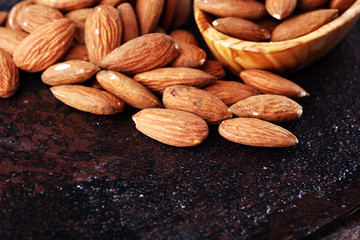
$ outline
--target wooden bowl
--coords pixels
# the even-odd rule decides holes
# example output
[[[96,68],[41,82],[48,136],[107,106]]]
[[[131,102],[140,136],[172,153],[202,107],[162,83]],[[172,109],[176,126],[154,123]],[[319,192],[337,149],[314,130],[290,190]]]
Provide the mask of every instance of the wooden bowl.
[[[252,68],[263,69],[279,73],[286,74],[295,72],[305,67],[319,59],[325,55],[337,45],[356,22],[360,15],[360,0],[357,0],[351,7],[336,19],[316,30],[306,35],[291,40],[276,42],[254,42],[237,39],[226,35],[218,31],[212,27],[210,17],[194,5],[194,14],[196,23],[206,43],[216,58],[233,73],[237,75],[243,70]]]

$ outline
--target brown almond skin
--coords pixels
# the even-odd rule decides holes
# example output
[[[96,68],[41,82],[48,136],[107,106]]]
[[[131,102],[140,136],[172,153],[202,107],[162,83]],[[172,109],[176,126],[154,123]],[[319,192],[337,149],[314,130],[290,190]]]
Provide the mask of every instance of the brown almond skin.
[[[14,95],[18,89],[20,85],[19,78],[19,72],[10,54],[1,49],[0,50],[0,97],[3,98],[8,98]]]
[[[4,11],[0,11],[0,25],[2,26],[6,20],[8,15],[8,13]]]
[[[112,94],[95,88],[79,85],[62,85],[56,86],[50,88],[51,92],[57,99],[61,101],[67,105],[82,111],[100,115],[107,115],[119,113],[123,111],[125,106],[124,102],[123,102]]]
[[[141,109],[162,107],[160,100],[150,91],[145,87],[136,81],[129,77],[123,74],[114,71],[104,70],[97,73],[96,78],[98,82],[104,89],[118,97],[126,103],[133,107]]]
[[[290,16],[295,9],[296,8],[297,0],[266,0],[265,3],[265,7],[268,13],[273,17],[279,20],[285,19],[286,18]]]
[[[75,60],[89,61],[89,58],[86,46],[85,45],[81,45],[75,44],[77,45],[74,45],[68,50],[66,54],[62,60],[62,61]]]
[[[138,130],[147,136],[164,144],[177,147],[186,147],[195,146],[201,143],[205,140],[209,133],[208,125],[203,119],[191,113],[172,109],[149,108],[140,111],[131,117],[135,123],[137,131]]]
[[[271,37],[271,41],[275,42],[279,41],[283,41],[293,39],[307,34],[319,28],[325,24],[329,22],[338,17],[338,13],[337,9],[322,9],[318,10],[314,10],[297,16],[286,20],[282,23],[277,26],[273,31]]]
[[[160,19],[158,25],[162,27],[165,31],[165,32],[170,30],[172,26],[176,13],[176,4],[177,0],[166,0],[164,3],[164,8]]]
[[[148,34],[132,39],[114,50],[110,53],[100,62],[99,66],[104,69],[117,71],[126,74],[134,74],[165,66],[172,62],[179,54],[179,48],[173,39],[167,35],[159,33],[155,33],[151,34]]]
[[[159,21],[164,7],[164,0],[151,0],[153,1],[145,0],[137,0],[135,9],[138,20],[140,30],[140,34],[143,35],[153,32]]]
[[[261,93],[251,87],[239,82],[235,81],[217,80],[217,81],[211,84],[204,88],[204,90],[214,95],[227,105],[229,106],[234,104],[239,101],[247,98],[253,96],[258,95]]]
[[[308,10],[318,8],[326,4],[330,0],[297,0],[297,6],[299,9],[303,9]]]
[[[17,30],[10,28],[4,27],[0,27],[0,48],[4,49],[4,50],[12,56],[15,50],[23,39],[25,39],[28,35],[28,34],[22,31]]]
[[[340,14],[344,13],[356,0],[330,0],[329,7],[329,8],[333,9],[337,9],[339,13]]]
[[[189,17],[192,11],[192,1],[190,0],[176,0],[175,13],[175,15],[173,19],[171,28],[173,29],[177,29],[181,27],[187,20]]]
[[[204,119],[208,124],[217,124],[224,120],[224,119],[231,118],[232,114],[228,111],[228,107],[219,99],[210,93],[195,87],[180,85],[174,85],[166,88],[163,94],[163,103],[166,109],[176,109],[193,113]]]
[[[94,9],[92,8],[83,8],[81,9],[77,9],[66,13],[65,16],[65,17],[70,18],[74,21],[77,22],[81,22],[85,23],[87,17],[92,14],[92,13]]]
[[[170,35],[174,40],[179,41],[185,42],[189,44],[192,44],[198,47],[199,43],[195,36],[190,32],[186,30],[182,29],[176,29],[170,33]]]
[[[174,85],[185,85],[199,87],[203,87],[214,82],[217,79],[213,76],[200,70],[192,68],[174,68],[168,67],[166,68],[160,68],[145,72],[139,73],[134,76],[134,80],[138,81],[140,83],[145,86],[150,90],[154,92],[161,93],[168,87]]]
[[[239,101],[231,106],[229,109],[233,114],[242,117],[250,117],[262,119],[267,121],[276,122],[283,122],[295,120],[299,118],[302,114],[302,107],[297,103],[293,100],[285,96],[268,94],[263,94],[259,95],[255,95]]]
[[[100,0],[75,0],[77,1],[71,0],[50,0],[52,1],[46,0],[33,0],[38,4],[45,5],[59,10],[65,12],[66,12],[78,9],[87,8],[95,5],[100,2],[98,1]]]
[[[206,59],[206,54],[204,50],[195,45],[191,44],[181,41],[177,40],[176,42],[179,48],[180,52],[180,53],[176,59],[169,65],[172,67],[181,67],[198,68],[202,66],[205,63]]]
[[[221,79],[225,77],[226,75],[225,69],[224,69],[223,65],[219,62],[215,60],[206,60],[206,62],[200,67],[200,71],[201,70],[214,76],[218,79]]]
[[[117,8],[118,13],[119,12],[120,17],[122,21],[123,28],[122,43],[124,43],[139,36],[139,31],[137,17],[135,12],[133,8],[130,3],[125,2],[125,3],[120,4]]]
[[[88,16],[85,23],[85,45],[87,46],[89,57],[91,62],[98,65],[105,56],[116,48],[120,46],[122,37],[122,23],[118,11],[114,7],[107,5],[100,5],[102,6],[95,7],[93,13]]]
[[[69,84],[75,84],[82,83],[88,80],[96,74],[101,69],[95,65],[90,62],[78,60],[69,60],[71,61],[61,62],[53,65],[48,68],[42,73],[41,78],[42,82],[48,85],[53,86]]]
[[[263,18],[267,13],[264,4],[260,2],[252,0],[195,0],[195,5],[199,8],[204,11],[212,14],[219,17],[235,17],[244,18],[250,20],[257,20]]]
[[[27,36],[19,45],[16,49],[13,56],[16,65],[23,70],[30,72],[39,72],[44,70],[62,58],[71,46],[74,38],[76,27],[75,23],[69,19],[63,18],[51,22],[40,27]]]
[[[222,122],[219,126],[218,130],[220,135],[226,139],[233,142],[245,145],[260,147],[286,147],[293,146],[298,144],[298,140],[292,133],[285,129],[269,122],[254,118],[235,118],[231,119],[228,119]]]
[[[265,28],[251,21],[239,18],[231,17],[227,17],[225,18],[219,18],[213,21],[212,24],[214,28],[223,33],[232,37],[250,41],[262,41],[270,39],[270,32]]]
[[[18,14],[20,11],[28,6],[32,5],[33,3],[29,1],[20,1],[11,8],[8,14],[7,20],[6,23],[6,27],[14,29],[19,31],[23,31],[22,30],[21,26],[17,23],[16,18]]]
[[[283,95],[288,97],[295,98],[309,96],[309,94],[302,88],[298,85],[291,81],[285,78],[271,72],[264,70],[252,69],[248,69],[241,72],[239,76],[243,80],[246,85],[250,86],[255,89],[256,89],[262,93]]]

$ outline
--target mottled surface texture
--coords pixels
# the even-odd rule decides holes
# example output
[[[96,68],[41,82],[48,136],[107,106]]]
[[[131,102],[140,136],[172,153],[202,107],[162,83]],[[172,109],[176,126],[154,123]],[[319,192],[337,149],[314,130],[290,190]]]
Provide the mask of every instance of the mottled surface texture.
[[[166,146],[147,137],[137,131],[131,119],[136,110],[129,107],[122,113],[112,116],[96,116],[67,107],[52,96],[48,87],[41,82],[40,75],[21,72],[21,88],[13,98],[1,100],[0,115],[0,218],[1,222],[0,239],[86,238],[105,239],[113,238],[132,239],[142,238],[155,239],[210,239],[219,238],[294,239],[316,237],[317,231],[324,228],[331,229],[332,223],[359,206],[360,194],[360,45],[360,23],[358,23],[341,43],[325,57],[311,66],[288,77],[298,83],[309,92],[311,96],[297,101],[304,107],[303,116],[299,120],[281,125],[296,135],[300,142],[297,146],[281,149],[253,148],[232,143],[218,136],[216,125],[211,127],[209,138],[197,147],[189,148],[178,148]],[[191,31],[199,34],[191,21]]]

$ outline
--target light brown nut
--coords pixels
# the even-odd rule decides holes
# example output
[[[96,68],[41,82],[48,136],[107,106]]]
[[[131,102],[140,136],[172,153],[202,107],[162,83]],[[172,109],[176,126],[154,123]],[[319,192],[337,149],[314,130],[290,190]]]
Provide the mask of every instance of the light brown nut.
[[[337,17],[338,13],[337,9],[321,9],[319,10],[315,10],[290,18],[286,19],[283,23],[279,24],[272,32],[271,41],[275,42],[293,39],[307,34],[319,28],[323,25],[331,21]]]
[[[301,9],[305,9],[308,10],[318,8],[326,4],[330,0],[297,0],[297,7]]]
[[[145,72],[139,73],[134,76],[134,80],[138,81],[140,83],[145,86],[150,90],[158,93],[162,93],[168,87],[174,85],[185,85],[199,87],[203,87],[213,82],[217,79],[213,76],[200,70],[191,68],[169,68],[160,68]]]
[[[204,119],[208,124],[217,124],[225,119],[233,117],[225,104],[219,99],[210,93],[195,87],[180,85],[174,85],[166,88],[163,94],[163,103],[166,108],[171,109],[176,109],[193,113]]]
[[[195,0],[195,5],[204,11],[212,14],[219,17],[236,17],[243,18],[251,20],[257,20],[262,18],[266,15],[266,11],[265,6],[263,3],[253,0],[240,0],[236,1],[232,0]]]
[[[89,61],[89,58],[86,46],[84,45],[73,45],[67,52],[65,56],[63,57],[62,61],[75,60]]]
[[[75,23],[71,20],[66,18],[62,18],[51,22],[40,27],[27,36],[16,49],[13,56],[17,66],[23,70],[30,72],[39,72],[44,70],[62,58],[71,46],[74,38],[76,27]]]
[[[159,21],[163,10],[165,0],[151,0],[153,1],[145,0],[137,0],[135,9],[140,29],[140,34],[143,35],[153,32]]]
[[[13,55],[13,54],[15,50],[18,46],[22,40],[28,36],[28,34],[22,31],[17,30],[10,28],[4,27],[0,27],[0,48],[4,49],[5,51],[11,55]]]
[[[293,98],[304,97],[309,95],[305,90],[298,85],[291,81],[285,78],[271,72],[265,70],[251,69],[242,71],[239,75],[246,85],[248,85],[257,90],[263,93],[284,95],[285,96]]]
[[[124,43],[139,36],[139,31],[137,17],[135,12],[133,8],[129,3],[126,2],[121,4],[117,7],[122,23],[123,27],[123,30],[122,43]]]
[[[148,34],[132,39],[114,50],[110,53],[100,62],[99,66],[104,69],[118,71],[127,74],[133,74],[150,70],[155,68],[159,68],[167,65],[173,61],[179,54],[179,48],[173,39],[167,35],[159,33],[154,33],[152,34]]]
[[[53,8],[58,9],[64,12],[66,12],[74,10],[83,8],[87,8],[95,5],[100,1],[98,0],[75,0],[77,1],[71,0],[50,0],[52,1],[46,0],[33,0],[38,4],[45,5]]]
[[[340,14],[344,13],[356,0],[330,0],[329,7],[329,8],[333,9],[337,9],[339,13]]]
[[[171,29],[174,19],[175,15],[177,14],[176,9],[176,4],[177,0],[166,0],[164,4],[164,8],[160,19],[158,25],[160,25],[165,31],[169,31]]]
[[[231,106],[229,109],[233,114],[242,117],[250,117],[262,119],[267,121],[276,122],[282,122],[295,120],[301,117],[303,111],[301,106],[293,100],[285,96],[280,95],[264,94],[249,97],[243,100],[241,100]]]
[[[109,5],[116,8],[118,5],[124,2],[126,2],[126,0],[101,0],[99,4],[100,5]]]
[[[88,80],[96,74],[100,69],[99,67],[87,61],[75,60],[68,60],[70,61],[61,62],[53,65],[48,68],[42,73],[41,78],[42,82],[48,85],[53,86],[71,84],[77,84],[82,83]]]
[[[199,43],[195,36],[189,31],[182,29],[178,29],[171,32],[170,35],[173,39],[177,41],[181,41],[198,46],[199,44]]]
[[[74,21],[77,22],[81,22],[85,23],[87,17],[92,13],[94,9],[92,8],[84,8],[80,9],[77,9],[69,12],[65,14],[65,17],[70,18]]]
[[[192,11],[192,1],[190,0],[176,0],[175,13],[175,15],[172,22],[172,29],[177,29],[183,25],[188,19]]]
[[[218,18],[212,22],[213,27],[219,31],[229,36],[240,39],[244,40],[253,41],[262,41],[270,39],[270,32],[265,28],[251,21],[240,18],[230,17],[224,18]]]
[[[0,11],[0,25],[2,26],[6,21],[8,14],[8,13],[4,11]]]
[[[204,88],[204,90],[214,95],[222,101],[227,105],[229,106],[234,104],[239,101],[247,98],[252,96],[260,94],[259,92],[251,87],[239,82],[235,81],[217,80],[217,81],[211,84]]]
[[[12,58],[8,53],[1,49],[0,50],[0,97],[3,98],[8,98],[15,94],[18,89],[20,85],[19,78],[19,72]]]
[[[126,103],[133,107],[141,109],[148,108],[153,108],[162,107],[160,100],[149,90],[145,87],[136,81],[129,77],[123,74],[114,71],[104,70],[97,73],[96,78],[98,82],[104,89],[118,97]]]
[[[147,136],[160,142],[169,145],[179,147],[186,147],[195,146],[203,142],[209,134],[208,126],[204,120],[194,114],[182,111],[171,109],[149,108],[140,111],[131,117],[135,123],[137,130],[138,130]]]
[[[266,0],[265,3],[265,7],[268,13],[273,17],[279,20],[285,19],[286,18],[290,16],[295,9],[296,8],[297,0]]]
[[[218,130],[221,136],[230,141],[241,144],[245,145],[261,147],[287,147],[292,146],[298,144],[298,140],[292,133],[285,129],[281,127],[263,120],[258,119],[254,118],[236,118],[232,119],[228,119],[222,122],[219,126]]]
[[[21,31],[23,31],[22,30],[21,26],[17,23],[16,18],[16,17],[20,11],[24,8],[33,4],[32,2],[28,1],[20,1],[11,8],[8,14],[7,20],[6,23],[6,27],[7,27]]]
[[[221,79],[225,77],[226,75],[225,69],[224,69],[223,65],[219,62],[215,60],[206,60],[206,62],[200,67],[200,71],[201,70],[214,76],[218,79]]]
[[[180,52],[179,56],[168,66],[175,67],[181,67],[198,68],[202,66],[205,63],[206,59],[206,54],[204,50],[199,47],[195,45],[180,41],[177,40],[176,42],[179,48]]]
[[[94,114],[103,115],[107,115],[119,113],[124,110],[125,104],[121,100],[110,93],[95,88],[79,85],[61,85],[59,86],[55,86],[50,88],[51,92],[57,99],[61,101],[67,105],[82,111],[89,112]]]
[[[122,23],[118,11],[114,7],[107,5],[103,5],[101,6],[95,7],[93,13],[86,18],[85,27],[85,43],[87,47],[89,56],[91,62],[98,65],[105,56],[116,48],[120,46],[121,42],[122,34]]]

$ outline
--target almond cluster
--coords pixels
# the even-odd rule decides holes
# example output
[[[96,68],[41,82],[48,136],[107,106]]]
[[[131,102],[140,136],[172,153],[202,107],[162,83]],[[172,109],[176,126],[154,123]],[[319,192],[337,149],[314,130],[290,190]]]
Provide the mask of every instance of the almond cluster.
[[[209,18],[212,19],[212,26],[219,31],[229,36],[243,40],[259,42],[262,41],[270,41],[275,42],[293,39],[310,33],[333,20],[348,9],[356,0],[268,0],[264,1],[248,0],[195,0],[195,6],[209,14]]]

